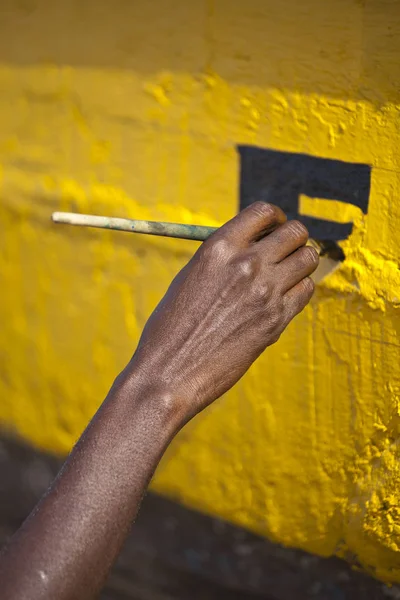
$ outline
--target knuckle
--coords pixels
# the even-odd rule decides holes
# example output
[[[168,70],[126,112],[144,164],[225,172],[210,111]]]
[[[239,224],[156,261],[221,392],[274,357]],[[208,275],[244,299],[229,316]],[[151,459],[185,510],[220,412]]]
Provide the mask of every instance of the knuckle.
[[[318,253],[313,247],[309,246],[305,246],[301,251],[303,263],[307,266],[315,266],[317,265],[319,261],[319,257]]]
[[[257,308],[257,310],[261,310],[262,314],[264,314],[264,309],[265,305],[268,300],[269,293],[269,289],[263,283],[259,281],[259,278],[255,278],[257,279],[252,280],[251,285],[248,286],[248,295],[251,303],[253,307]]]
[[[273,296],[274,292],[274,286],[272,282],[263,278],[262,278],[257,287],[258,292],[261,297],[262,297],[264,302],[268,302],[271,297]]]
[[[308,230],[307,229],[304,224],[297,220],[294,220],[289,222],[288,226],[290,231],[293,236],[299,239],[304,241],[308,240],[309,234]]]
[[[274,301],[274,307],[269,307],[268,314],[268,323],[270,330],[274,331],[278,329],[281,324],[284,312],[283,307],[283,301],[280,299]]]
[[[297,287],[297,292],[293,300],[293,308],[296,314],[302,311],[311,299],[313,295],[315,288],[315,282],[309,277],[304,278]]]
[[[251,204],[251,209],[254,213],[257,216],[264,219],[266,218],[270,218],[272,219],[276,217],[277,213],[277,208],[273,205],[269,203],[259,200]]]
[[[269,335],[274,341],[278,340],[284,328],[284,312],[276,312],[269,315],[268,323]]]
[[[235,269],[238,274],[246,279],[250,279],[254,278],[259,271],[260,267],[260,263],[259,258],[256,254],[248,254],[241,257],[235,262]]]
[[[226,262],[232,254],[231,244],[226,238],[222,237],[218,237],[204,243],[202,247],[202,254],[204,258],[211,261]]]
[[[303,291],[305,295],[307,298],[311,298],[315,290],[315,284],[313,280],[309,277],[306,277],[306,278],[302,280]]]
[[[273,211],[273,206],[269,203],[260,200],[253,202],[251,205],[253,211],[257,213],[263,214],[267,214]]]

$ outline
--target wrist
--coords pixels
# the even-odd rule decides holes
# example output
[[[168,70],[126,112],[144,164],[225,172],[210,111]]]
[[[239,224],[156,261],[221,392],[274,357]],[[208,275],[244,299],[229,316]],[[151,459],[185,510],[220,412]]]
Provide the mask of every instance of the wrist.
[[[124,406],[130,414],[144,413],[160,423],[165,432],[173,437],[188,420],[186,408],[187,404],[168,384],[154,376],[150,377],[138,366],[129,363],[127,367],[117,376],[111,389],[112,395],[117,399],[119,404]]]

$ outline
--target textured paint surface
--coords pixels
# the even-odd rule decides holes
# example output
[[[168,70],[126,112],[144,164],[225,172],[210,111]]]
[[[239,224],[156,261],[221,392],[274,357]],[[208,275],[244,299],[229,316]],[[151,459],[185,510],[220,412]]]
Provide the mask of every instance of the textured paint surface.
[[[336,552],[358,562],[382,579],[400,581],[400,388],[399,369],[400,239],[400,13],[397,0],[287,0],[209,0],[116,1],[3,0],[0,23],[0,150],[1,172],[0,238],[1,318],[0,363],[1,423],[35,444],[58,453],[67,452],[106,393],[114,375],[127,363],[145,320],[173,276],[195,250],[195,243],[53,226],[49,220],[52,210],[65,210],[133,218],[217,225],[237,212],[239,183],[238,145],[250,145],[372,165],[368,215],[352,212],[353,232],[344,245],[347,261],[320,287],[310,307],[293,323],[276,347],[269,349],[234,390],[184,429],[166,455],[154,481],[155,488],[191,506],[236,522],[278,541],[325,555]],[[318,217],[342,220],[340,201],[300,199]]]

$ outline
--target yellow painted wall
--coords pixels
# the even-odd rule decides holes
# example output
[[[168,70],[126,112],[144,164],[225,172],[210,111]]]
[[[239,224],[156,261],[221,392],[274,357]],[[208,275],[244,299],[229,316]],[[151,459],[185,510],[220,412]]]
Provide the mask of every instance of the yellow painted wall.
[[[194,251],[195,244],[50,225],[49,214],[57,209],[208,224],[221,224],[238,210],[238,143],[371,164],[374,169],[368,216],[357,216],[352,236],[344,245],[348,257],[341,269],[320,287],[310,307],[296,320],[275,347],[267,351],[235,389],[186,428],[167,453],[153,487],[189,505],[238,523],[280,542],[325,555],[336,553],[355,559],[382,579],[400,581],[400,344],[399,335],[400,271],[400,7],[397,0],[189,0],[67,0],[2,0],[0,12],[0,156],[1,172],[0,239],[0,418],[3,425],[41,447],[60,453],[67,452],[105,395],[116,373],[128,361],[144,322],[172,277]],[[315,207],[326,217],[326,202]]]

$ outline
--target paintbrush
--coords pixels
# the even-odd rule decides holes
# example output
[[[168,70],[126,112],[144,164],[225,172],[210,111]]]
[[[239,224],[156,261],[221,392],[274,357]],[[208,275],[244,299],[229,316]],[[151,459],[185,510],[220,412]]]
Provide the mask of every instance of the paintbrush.
[[[143,220],[137,220],[63,212],[54,212],[51,217],[54,223],[66,224],[78,226],[83,226],[159,236],[197,241],[204,241],[219,228],[214,227]],[[318,252],[322,260],[317,270],[312,278],[317,282],[337,268],[345,258],[342,248],[334,241],[318,241],[310,239],[308,244],[313,246]]]

